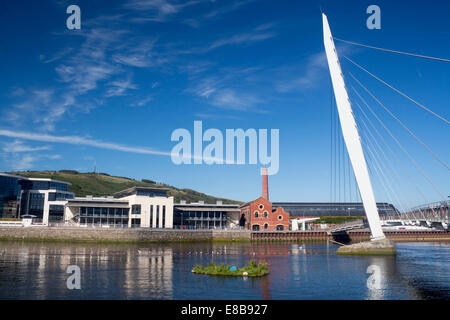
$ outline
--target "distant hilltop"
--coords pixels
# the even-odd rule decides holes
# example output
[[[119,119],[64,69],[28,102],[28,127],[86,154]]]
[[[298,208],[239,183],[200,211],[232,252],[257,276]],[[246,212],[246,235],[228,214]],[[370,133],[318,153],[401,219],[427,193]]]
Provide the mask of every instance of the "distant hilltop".
[[[234,204],[243,202],[227,199],[219,198],[189,189],[180,189],[166,184],[153,181],[149,179],[143,179],[140,181],[125,177],[113,176],[106,173],[83,173],[73,170],[62,170],[58,171],[29,171],[11,172],[9,173],[32,178],[49,178],[63,181],[70,182],[69,191],[74,192],[77,197],[85,197],[86,195],[99,196],[107,196],[134,186],[169,188],[168,196],[173,196],[175,203],[185,200],[188,202],[194,202],[203,201],[206,203],[215,203],[220,200],[225,204],[234,203]]]

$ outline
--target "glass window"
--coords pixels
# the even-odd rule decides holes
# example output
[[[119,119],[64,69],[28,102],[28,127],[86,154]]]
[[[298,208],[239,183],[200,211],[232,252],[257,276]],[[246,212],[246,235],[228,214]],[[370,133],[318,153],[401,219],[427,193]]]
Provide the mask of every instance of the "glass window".
[[[141,205],[132,205],[132,214],[136,214],[140,215],[141,213]]]
[[[156,228],[159,228],[159,207],[161,206],[157,205],[156,208]]]
[[[166,212],[166,207],[165,204],[162,208],[162,228],[165,228],[165,224]]]
[[[55,222],[57,221],[62,222],[64,215],[64,206],[62,205],[50,205],[49,208],[49,221],[53,221]]]
[[[259,217],[259,213],[260,212],[256,211],[254,213],[255,218],[258,218]]]
[[[153,226],[153,205],[150,205],[150,228],[154,227]]]

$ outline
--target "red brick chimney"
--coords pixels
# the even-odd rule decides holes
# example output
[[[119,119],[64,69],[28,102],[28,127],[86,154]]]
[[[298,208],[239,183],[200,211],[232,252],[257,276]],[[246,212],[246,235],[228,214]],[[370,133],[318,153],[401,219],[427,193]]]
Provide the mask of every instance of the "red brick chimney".
[[[269,201],[268,181],[267,169],[268,168],[262,168],[263,181],[262,190],[262,197],[267,200]]]

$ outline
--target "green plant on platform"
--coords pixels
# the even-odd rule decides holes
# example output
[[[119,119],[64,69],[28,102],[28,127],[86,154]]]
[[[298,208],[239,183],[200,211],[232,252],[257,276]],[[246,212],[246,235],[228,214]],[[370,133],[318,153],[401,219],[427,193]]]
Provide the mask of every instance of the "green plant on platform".
[[[218,265],[211,263],[206,267],[200,266],[202,265],[197,265],[193,268],[192,272],[198,274],[205,274],[219,276],[241,276],[258,277],[267,275],[269,272],[267,264],[258,264],[255,260],[251,260],[249,264],[241,268],[237,268],[236,270],[230,271],[230,266],[224,264]]]

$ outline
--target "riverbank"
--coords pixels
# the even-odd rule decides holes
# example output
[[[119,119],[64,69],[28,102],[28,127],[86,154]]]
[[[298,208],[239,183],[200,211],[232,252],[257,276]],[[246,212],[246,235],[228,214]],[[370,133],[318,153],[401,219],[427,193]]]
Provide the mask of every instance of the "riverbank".
[[[343,243],[367,241],[371,238],[369,230],[352,230],[346,233],[330,235],[325,231],[289,231],[253,232],[249,230],[178,230],[170,229],[120,228],[116,229],[68,227],[0,227],[0,240],[10,240],[52,242],[87,242],[110,243],[173,243],[196,242],[295,242],[303,243],[326,242],[331,239]],[[387,238],[396,242],[401,241],[450,241],[450,232],[442,231],[391,231],[385,233]]]
[[[172,242],[176,243],[185,242],[246,242],[251,240],[251,232],[246,230],[235,230],[231,231],[223,230],[198,230],[146,229],[122,229],[80,228],[74,227],[70,228],[52,227],[32,227],[28,228],[14,227],[8,228],[0,228],[0,240],[42,241],[49,242],[105,242],[112,243],[116,242],[125,243],[163,243]]]

